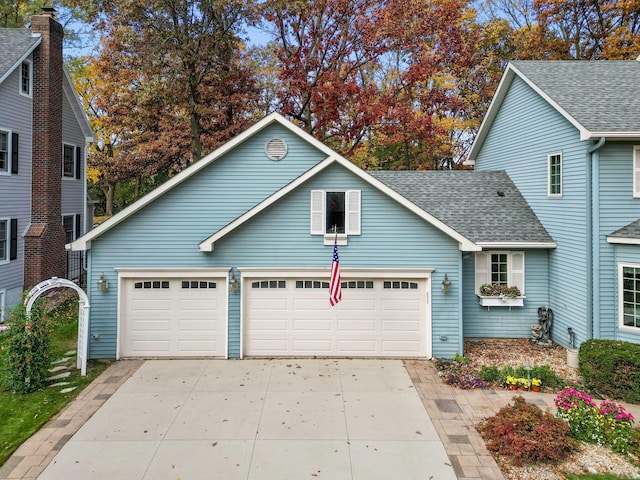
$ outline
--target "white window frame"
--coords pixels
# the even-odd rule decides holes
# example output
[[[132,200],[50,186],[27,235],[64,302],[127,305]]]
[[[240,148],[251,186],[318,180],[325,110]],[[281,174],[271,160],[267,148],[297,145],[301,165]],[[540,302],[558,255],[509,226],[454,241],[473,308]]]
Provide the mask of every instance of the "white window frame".
[[[23,96],[30,98],[34,97],[33,96],[33,63],[29,60],[24,60],[20,66],[19,92]],[[25,92],[22,87],[23,87],[23,81],[24,77],[23,72],[23,68],[24,64],[28,66],[28,77],[29,75],[28,81],[29,91]]]
[[[6,235],[4,239],[5,243],[5,257],[0,259],[0,265],[6,264],[10,262],[11,252],[10,254],[11,248],[11,231],[10,233],[11,225],[11,219],[2,217],[0,221],[6,224],[6,228],[5,229]]]
[[[12,150],[12,134],[11,130],[3,129],[5,128],[0,128],[0,133],[7,135],[7,148],[6,155],[5,168],[0,168],[0,175],[11,175]]]
[[[1,289],[0,292],[0,323],[4,323],[6,319],[5,317],[6,313],[6,289]]]
[[[76,232],[76,214],[63,214],[62,219],[63,228],[65,231],[65,238],[66,236],[66,231],[67,233],[66,227],[64,223],[66,218],[71,220],[71,225],[72,241],[76,240],[78,237],[78,232]],[[65,243],[71,243],[66,241],[66,237],[65,239]]]
[[[624,325],[624,268],[633,268],[640,269],[640,264],[628,262],[618,262],[618,325],[620,330],[628,332],[640,334],[640,326],[638,327]]]
[[[71,180],[76,179],[76,171],[77,167],[76,163],[77,155],[76,149],[78,148],[77,146],[69,143],[63,143],[62,162],[62,175],[63,179]],[[70,176],[65,170],[65,148],[69,146],[72,150],[72,170]]]
[[[475,253],[475,293],[479,295],[480,287],[485,284],[492,284],[491,273],[491,256],[494,254],[507,254],[507,286],[516,286],[520,290],[521,296],[525,296],[525,251],[488,250]]]
[[[635,145],[633,148],[633,162],[632,160],[633,168],[633,198],[640,198],[640,145]]]
[[[349,235],[361,235],[361,190],[353,190],[328,189],[326,190],[312,190],[310,200],[310,231],[311,235],[322,235],[324,240],[324,245],[333,245],[336,238],[336,234],[326,231],[326,209],[327,193],[334,193],[336,192],[345,193],[345,233],[337,234],[337,241],[338,245],[347,245],[347,240]]]
[[[552,152],[547,155],[547,164],[548,170],[547,174],[548,186],[548,197],[553,198],[561,198],[563,195],[563,155],[561,151],[559,152]],[[559,158],[559,192],[552,192],[552,159],[557,157]]]

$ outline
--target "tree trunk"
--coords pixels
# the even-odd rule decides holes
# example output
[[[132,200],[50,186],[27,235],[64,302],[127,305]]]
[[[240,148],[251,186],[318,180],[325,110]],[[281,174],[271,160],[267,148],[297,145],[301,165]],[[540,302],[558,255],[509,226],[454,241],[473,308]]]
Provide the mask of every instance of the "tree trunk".
[[[115,184],[110,183],[104,188],[101,189],[105,195],[105,214],[108,216],[113,216],[113,204],[114,200]]]

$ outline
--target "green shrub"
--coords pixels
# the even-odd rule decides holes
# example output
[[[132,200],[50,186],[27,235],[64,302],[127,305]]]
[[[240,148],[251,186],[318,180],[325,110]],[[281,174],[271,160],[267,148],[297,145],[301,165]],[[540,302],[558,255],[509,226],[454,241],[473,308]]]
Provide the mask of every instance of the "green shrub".
[[[558,460],[564,458],[577,447],[577,443],[569,435],[569,427],[565,422],[542,410],[537,406],[526,402],[521,396],[513,397],[513,404],[502,408],[495,416],[484,419],[477,427],[490,451],[511,457],[514,464],[519,465],[524,461]]]
[[[482,366],[478,372],[478,376],[484,380],[488,382],[496,382],[501,381],[501,375],[500,371],[496,366],[492,365],[493,366]]]
[[[566,384],[563,379],[558,376],[548,365],[532,367],[530,371],[528,371],[522,366],[517,368],[509,367],[505,367],[499,370],[500,379],[503,383],[508,376],[519,378],[539,378],[542,382],[542,386],[545,387],[556,389],[564,387]]]
[[[48,326],[49,320],[44,314],[42,306],[36,302],[28,318],[25,306],[20,302],[9,315],[7,335],[4,351],[3,362],[6,375],[4,386],[6,390],[19,393],[28,393],[37,391],[45,387],[49,375],[50,359],[49,353],[50,343],[50,331]]]
[[[579,351],[579,368],[586,388],[607,397],[633,403],[640,403],[640,345],[616,340],[588,340],[581,344]]]

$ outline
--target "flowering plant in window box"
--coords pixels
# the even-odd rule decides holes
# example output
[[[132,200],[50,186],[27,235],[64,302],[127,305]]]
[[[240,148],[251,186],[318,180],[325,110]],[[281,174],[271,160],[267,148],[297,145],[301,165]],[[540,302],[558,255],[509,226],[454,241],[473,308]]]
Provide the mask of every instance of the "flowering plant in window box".
[[[496,306],[506,306],[510,307],[515,306],[523,306],[523,297],[518,287],[499,284],[484,284],[480,287],[479,292],[480,304],[487,307]]]
[[[496,297],[515,298],[522,296],[520,290],[515,286],[509,286],[501,284],[483,284],[480,288],[480,296]]]

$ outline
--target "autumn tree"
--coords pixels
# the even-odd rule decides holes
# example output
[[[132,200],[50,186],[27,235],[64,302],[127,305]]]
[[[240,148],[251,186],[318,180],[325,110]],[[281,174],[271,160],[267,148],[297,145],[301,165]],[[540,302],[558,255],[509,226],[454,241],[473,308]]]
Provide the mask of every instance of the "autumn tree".
[[[158,0],[150,2],[130,2],[126,0],[69,0],[73,7],[84,11],[102,35],[102,45],[99,55],[91,61],[96,76],[108,88],[102,89],[95,103],[110,131],[117,139],[116,154],[126,156],[126,162],[117,162],[117,180],[128,178],[143,187],[143,181],[158,175],[169,176],[185,168],[242,130],[253,121],[258,99],[258,92],[240,35],[241,30],[252,17],[254,6],[251,2],[210,0],[175,2],[171,0]],[[135,197],[145,191],[137,191]]]

